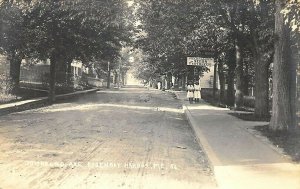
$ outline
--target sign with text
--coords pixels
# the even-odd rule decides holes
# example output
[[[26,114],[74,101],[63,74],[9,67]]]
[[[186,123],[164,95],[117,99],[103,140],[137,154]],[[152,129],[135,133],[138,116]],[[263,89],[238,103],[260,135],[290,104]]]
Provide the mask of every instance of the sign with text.
[[[214,60],[213,58],[209,58],[195,57],[187,57],[187,65],[198,66],[210,67],[214,65]]]

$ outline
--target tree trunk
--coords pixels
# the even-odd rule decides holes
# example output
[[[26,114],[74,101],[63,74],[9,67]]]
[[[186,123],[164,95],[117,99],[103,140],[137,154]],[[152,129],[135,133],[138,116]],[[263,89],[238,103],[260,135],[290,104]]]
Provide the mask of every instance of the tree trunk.
[[[186,79],[187,75],[186,77],[186,73],[185,71],[182,75],[182,89],[185,90],[186,88],[186,83],[187,83]]]
[[[166,75],[167,87],[166,88],[167,90],[171,89],[172,77],[172,75],[169,71]]]
[[[72,74],[72,64],[71,66],[72,61],[70,58],[67,62],[67,72],[68,74]]]
[[[56,64],[56,68],[57,72],[67,73],[65,72],[67,72],[67,68],[66,59],[64,56],[65,55],[59,55],[61,56],[57,57],[58,60]]]
[[[57,54],[55,53],[53,53],[50,59],[50,74],[49,91],[49,96],[48,98],[50,103],[56,102],[55,101],[55,92],[56,76],[56,64],[58,60]]]
[[[298,43],[298,56],[297,63],[298,61],[297,70],[297,121],[298,129],[300,129],[300,59],[299,61],[300,57],[300,46],[299,46],[300,44]]]
[[[244,62],[245,66],[245,71],[243,79],[243,84],[244,82],[243,87],[244,85],[243,90],[244,95],[249,96],[249,81],[250,83],[249,76],[249,61],[245,61],[247,62]]]
[[[20,75],[20,70],[22,59],[22,57],[18,55],[14,54],[13,53],[10,59],[10,72],[9,72],[11,83],[11,91],[9,91],[13,94],[18,94],[19,89]]]
[[[214,66],[214,70],[213,85],[213,100],[214,102],[217,98],[216,99],[217,85],[217,71],[218,67],[217,69],[217,63],[215,63]]]
[[[269,72],[268,64],[267,60],[264,60],[261,53],[257,52],[255,56],[255,106],[255,116],[259,118],[269,117],[269,79]]]
[[[234,71],[229,71],[227,81],[228,81],[227,94],[227,105],[232,106],[234,106],[235,102],[234,104],[235,100],[234,89]]]
[[[295,127],[296,120],[295,103],[295,95],[293,91],[295,90],[294,81],[294,71],[291,71],[294,67],[292,64],[291,58],[289,29],[284,23],[284,18],[281,12],[283,5],[282,0],[276,0],[275,26],[275,34],[279,37],[275,43],[274,65],[273,70],[273,96],[272,117],[270,123],[270,128],[275,131],[280,130],[287,130]]]
[[[71,59],[67,59],[66,61],[67,71],[66,69],[67,74],[66,72],[67,78],[67,86],[70,87],[74,88],[74,85],[72,77],[73,77],[72,72],[72,68],[71,64],[73,60]]]
[[[289,58],[290,62],[290,93],[291,105],[291,109],[292,115],[291,113],[292,119],[292,123],[291,127],[288,128],[292,130],[296,128],[297,128],[297,88],[297,56],[298,54],[296,46],[293,45],[294,41],[292,41],[292,38],[289,38],[290,54]]]
[[[297,67],[297,121],[298,129],[300,129],[300,37],[298,37],[297,42],[297,46],[296,46],[298,51],[296,59],[295,63],[296,62],[298,62]]]
[[[227,91],[227,105],[230,106],[234,106],[235,99],[234,90],[234,82],[235,74],[236,62],[235,51],[234,49],[230,49],[226,54],[226,60],[228,61],[227,64],[229,69],[228,70],[227,80],[228,84]]]
[[[179,88],[179,74],[177,74],[173,77],[175,77],[174,88],[174,90],[178,90]]]
[[[224,62],[220,61],[218,63],[218,71],[220,86],[220,103],[223,104],[225,103],[225,77],[223,63]]]
[[[194,66],[188,66],[187,77],[187,83],[190,82],[194,82]]]
[[[107,88],[109,89],[110,88],[110,84],[111,72],[110,62],[108,62],[107,67]]]
[[[64,54],[60,53],[56,58],[56,66],[55,64],[56,72],[56,82],[63,85],[64,86],[66,86],[67,82],[67,65],[66,61],[67,61],[65,57],[67,57]]]
[[[235,45],[236,55],[236,68],[235,72],[236,76],[236,83],[235,100],[235,108],[239,108],[243,106],[243,95],[244,97],[243,88],[243,69],[242,54],[241,50],[240,45],[237,41]]]

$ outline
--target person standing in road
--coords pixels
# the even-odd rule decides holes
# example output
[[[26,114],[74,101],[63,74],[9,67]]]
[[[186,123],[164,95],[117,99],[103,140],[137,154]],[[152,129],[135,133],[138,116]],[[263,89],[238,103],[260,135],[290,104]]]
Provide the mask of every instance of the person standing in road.
[[[158,90],[161,90],[161,83],[162,82],[158,81],[157,86],[158,86]]]
[[[195,82],[194,87],[194,91],[195,89],[194,94],[194,98],[196,103],[200,102],[201,94],[201,87],[199,83],[200,82]]]
[[[190,103],[194,102],[193,101],[194,95],[194,87],[192,83],[193,82],[189,82],[187,86],[187,98],[188,98]]]

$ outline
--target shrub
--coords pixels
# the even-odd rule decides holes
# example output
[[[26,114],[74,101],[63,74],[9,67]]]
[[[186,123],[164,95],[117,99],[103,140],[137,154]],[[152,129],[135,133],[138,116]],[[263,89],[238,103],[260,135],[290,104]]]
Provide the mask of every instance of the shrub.
[[[243,100],[245,108],[246,107],[255,108],[255,97],[251,96],[244,96]]]
[[[62,94],[72,92],[74,91],[74,81],[72,73],[69,78],[68,75],[69,74],[61,72],[57,72],[56,75],[56,83],[55,85],[56,89],[56,93],[58,94]],[[49,84],[50,82],[50,74],[48,73],[44,73],[42,76],[42,85],[44,89],[48,90],[50,86]],[[69,82],[68,80],[69,79]]]
[[[3,74],[0,74],[0,92],[4,94],[7,94],[11,92],[12,88],[12,87],[11,83],[10,78]]]
[[[77,88],[77,89],[81,90],[83,89],[87,89],[91,88],[91,87],[88,81],[88,75],[84,73],[83,72],[81,76],[79,76],[79,82]]]
[[[12,87],[10,78],[3,74],[0,74],[0,104],[9,102],[17,99],[17,96],[10,94],[12,90]]]

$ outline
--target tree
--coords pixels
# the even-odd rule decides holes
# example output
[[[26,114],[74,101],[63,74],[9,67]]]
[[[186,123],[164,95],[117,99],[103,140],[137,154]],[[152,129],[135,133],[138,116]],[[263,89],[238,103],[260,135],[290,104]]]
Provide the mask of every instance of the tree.
[[[244,88],[249,81],[247,74],[248,68],[251,67],[250,62],[245,62],[245,55],[253,57],[256,72],[255,73],[255,115],[258,117],[264,117],[269,115],[268,78],[269,65],[272,59],[273,45],[273,10],[274,10],[272,1],[267,0],[261,1],[254,0],[246,1],[237,1],[223,0],[219,1],[213,0],[207,0],[210,14],[218,18],[215,23],[220,27],[228,29],[232,34],[231,42],[232,40],[235,44],[236,58],[236,69],[235,74],[236,82],[235,105],[238,108],[243,106],[243,97],[248,89]]]
[[[261,1],[251,1],[249,14],[250,18],[247,22],[249,26],[249,34],[250,44],[249,48],[252,54],[254,62],[255,76],[255,116],[259,118],[265,117],[269,117],[269,66],[273,59],[274,45],[274,37],[273,33],[274,27],[274,2],[267,0]]]
[[[286,25],[283,13],[282,12],[285,8],[285,6],[289,5],[289,1],[283,2],[279,0],[276,0],[275,28],[275,33],[277,38],[275,44],[274,64],[273,71],[273,98],[272,117],[270,123],[270,128],[275,131],[280,130],[289,130],[295,128],[296,122],[296,109],[295,105],[296,91],[295,81],[296,77],[295,70],[296,72],[295,64],[292,58],[291,45],[291,36],[290,34],[291,30],[289,26],[289,20]]]
[[[0,2],[0,47],[0,53],[6,54],[10,63],[10,70],[9,74],[11,81],[12,89],[11,93],[18,93],[20,73],[20,68],[22,59],[29,55],[28,47],[30,46],[29,37],[31,36],[30,31],[27,27],[29,21],[27,16],[28,10],[28,4],[22,1],[10,1],[6,0]]]
[[[226,63],[228,67],[227,76],[227,81],[228,85],[227,92],[227,103],[229,106],[233,106],[235,102],[234,86],[235,70],[236,66],[236,62],[235,57],[236,59],[235,53],[235,49],[233,48],[231,48],[226,51]]]
[[[290,27],[291,29],[291,42],[292,42],[291,46],[293,59],[294,63],[293,66],[297,67],[297,63],[298,61],[297,78],[297,110],[299,114],[300,110],[300,83],[299,85],[300,79],[300,5],[299,1],[295,0],[288,0],[286,5],[282,11],[281,11],[285,18],[285,20]],[[298,126],[300,126],[299,123],[300,120],[298,115]],[[295,74],[295,69],[293,69],[293,74]]]
[[[204,49],[211,49],[212,45],[214,41],[211,33],[207,33],[208,29],[215,29],[209,23],[209,19],[200,19],[204,17],[200,8],[202,3],[197,1],[188,1],[190,2],[183,1],[165,2],[154,0],[149,0],[147,1],[139,1],[140,6],[139,7],[138,13],[141,23],[140,27],[143,34],[139,38],[137,46],[143,50],[149,57],[147,59],[151,60],[148,65],[152,65],[149,71],[153,70],[153,66],[157,67],[156,69],[162,76],[164,74],[169,84],[171,80],[171,76],[174,76],[177,84],[180,77],[185,78],[188,68],[186,65],[186,56],[199,56]],[[199,72],[207,70],[207,68],[199,68]],[[195,76],[191,75],[188,79],[193,80]],[[199,19],[202,24],[199,23]]]
[[[218,25],[220,27],[228,29],[231,33],[232,41],[234,43],[235,51],[235,63],[236,67],[234,73],[236,81],[235,100],[235,108],[239,108],[243,106],[243,80],[244,76],[243,71],[242,42],[244,38],[243,31],[245,25],[242,18],[243,11],[244,5],[245,7],[245,2],[236,1],[236,2],[225,0],[218,1],[216,0],[208,0],[206,9],[209,10],[207,15],[211,15],[217,18],[214,24]]]
[[[40,59],[50,59],[50,87],[49,98],[50,102],[54,102],[57,66],[67,71],[66,67],[70,68],[70,64],[73,59],[81,60],[85,64],[98,59],[114,59],[115,56],[118,56],[119,51],[123,45],[122,42],[126,42],[129,38],[128,29],[123,22],[122,12],[126,3],[120,0],[107,1],[101,0],[90,0],[86,1],[80,0],[73,1],[69,0],[46,0],[33,2],[28,15],[30,19],[29,28],[33,29],[35,36],[30,39],[33,41],[30,49]]]

